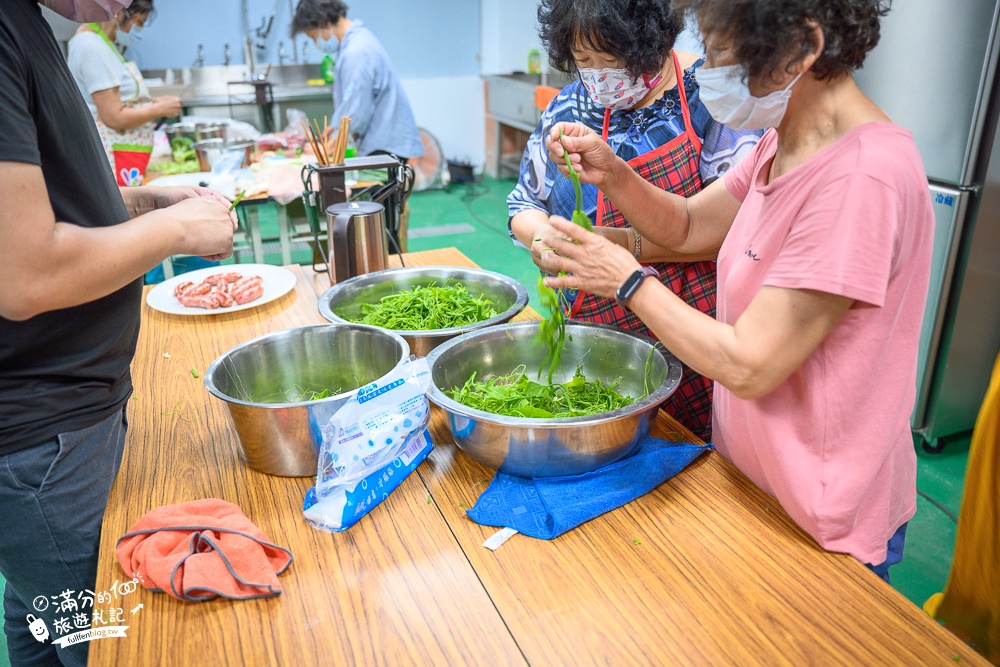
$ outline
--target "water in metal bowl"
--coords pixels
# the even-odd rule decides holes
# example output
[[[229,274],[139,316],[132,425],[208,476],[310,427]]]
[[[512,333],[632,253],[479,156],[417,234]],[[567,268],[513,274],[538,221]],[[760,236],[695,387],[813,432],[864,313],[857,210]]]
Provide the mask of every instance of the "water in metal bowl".
[[[409,347],[402,338],[390,332],[369,326],[324,324],[301,327],[270,333],[232,348],[214,361],[205,374],[205,385],[212,394],[225,402],[241,446],[241,457],[248,466],[266,473],[284,476],[316,476],[319,449],[322,439],[320,429],[359,388],[384,376],[409,357]],[[319,391],[327,388],[331,394],[327,399],[287,401],[306,390]]]
[[[568,323],[566,344],[553,382],[568,382],[581,362],[585,377],[608,384],[620,377],[619,392],[634,397],[643,396],[647,382],[652,392],[631,405],[618,410],[585,417],[534,419],[497,415],[462,405],[444,393],[465,384],[474,371],[480,381],[507,374],[523,363],[531,374],[541,367],[548,350],[544,342],[537,340],[538,322],[527,322],[494,327],[465,334],[440,345],[428,357],[432,378],[429,399],[448,413],[450,427],[458,446],[481,464],[515,476],[532,477],[571,475],[595,470],[630,454],[648,434],[659,406],[676,390],[682,378],[682,363],[659,345],[650,357],[654,340],[616,328],[594,324]]]
[[[499,314],[487,320],[461,327],[420,331],[393,330],[406,340],[414,354],[423,357],[440,344],[464,333],[508,322],[526,307],[528,300],[527,290],[517,281],[497,273],[480,269],[438,266],[434,267],[413,267],[385,270],[356,277],[333,286],[319,298],[319,308],[322,315],[331,322],[342,323],[362,319],[362,305],[376,303],[383,297],[419,286],[461,282],[474,297],[481,295],[492,301]]]

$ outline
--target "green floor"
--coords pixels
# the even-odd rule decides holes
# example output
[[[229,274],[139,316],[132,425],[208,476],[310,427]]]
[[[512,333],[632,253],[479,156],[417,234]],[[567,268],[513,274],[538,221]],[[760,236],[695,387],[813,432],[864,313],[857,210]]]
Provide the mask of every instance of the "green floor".
[[[499,272],[521,281],[528,288],[532,305],[538,305],[535,284],[537,272],[526,251],[513,246],[508,238],[505,199],[514,184],[513,180],[486,179],[483,185],[472,186],[454,185],[448,190],[417,192],[411,198],[410,238],[409,251],[416,251],[455,246],[482,268]],[[908,526],[903,563],[891,569],[892,585],[919,606],[933,593],[941,591],[946,581],[954,547],[955,523],[944,510],[956,516],[959,510],[969,442],[967,437],[947,444],[943,452],[929,455],[918,448],[918,490],[931,499],[919,496],[917,514]],[[274,209],[261,209],[261,225],[264,238],[277,237],[277,218]],[[276,244],[265,245],[267,263],[280,264],[280,256]],[[293,261],[308,265],[312,252],[301,247],[293,252]],[[0,632],[0,667],[8,667],[5,639]]]

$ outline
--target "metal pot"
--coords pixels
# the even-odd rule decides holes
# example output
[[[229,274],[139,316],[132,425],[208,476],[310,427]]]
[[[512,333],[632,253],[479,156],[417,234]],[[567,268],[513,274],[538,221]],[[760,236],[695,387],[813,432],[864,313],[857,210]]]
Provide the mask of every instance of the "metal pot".
[[[659,406],[677,389],[682,377],[682,364],[662,346],[652,353],[654,340],[606,325],[568,323],[562,361],[552,382],[569,381],[579,363],[588,379],[609,383],[621,377],[620,391],[634,397],[650,394],[623,409],[585,417],[537,419],[504,416],[473,409],[451,399],[444,391],[463,386],[474,372],[480,381],[509,373],[523,363],[531,374],[540,367],[547,353],[547,346],[537,338],[539,322],[526,322],[481,329],[453,339],[437,347],[427,358],[432,374],[429,399],[449,414],[449,425],[459,447],[482,465],[516,476],[541,477],[579,474],[597,469],[629,455],[649,433]]]
[[[295,328],[267,334],[232,348],[214,361],[205,374],[205,384],[210,393],[226,403],[230,420],[238,435],[242,460],[250,467],[269,474],[298,477],[316,476],[319,447],[322,441],[320,429],[359,388],[384,376],[409,357],[409,347],[401,337],[381,329],[360,325],[323,324]],[[335,395],[314,401],[285,402],[290,388],[298,390],[345,389]]]

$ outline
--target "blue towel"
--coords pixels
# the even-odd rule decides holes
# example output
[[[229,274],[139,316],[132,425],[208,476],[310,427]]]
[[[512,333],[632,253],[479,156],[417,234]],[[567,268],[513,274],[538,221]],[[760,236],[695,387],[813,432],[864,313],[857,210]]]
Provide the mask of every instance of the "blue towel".
[[[682,470],[711,446],[669,442],[661,439],[647,437],[634,455],[592,472],[571,476],[529,479],[498,473],[467,515],[481,525],[513,528],[523,534],[542,539],[552,539],[594,518],[619,507],[651,491]]]

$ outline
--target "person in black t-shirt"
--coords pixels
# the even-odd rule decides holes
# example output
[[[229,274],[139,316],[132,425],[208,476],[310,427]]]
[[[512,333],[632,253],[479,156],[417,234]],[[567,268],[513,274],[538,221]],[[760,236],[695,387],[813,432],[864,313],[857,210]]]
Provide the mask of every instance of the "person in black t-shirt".
[[[1,0],[0,11],[0,379],[0,571],[8,583],[4,592],[5,629],[12,664],[85,664],[88,643],[56,648],[50,641],[88,627],[97,604],[92,592],[112,582],[95,582],[101,520],[121,458],[125,432],[125,405],[132,391],[129,367],[137,340],[143,274],[174,253],[221,259],[230,255],[236,220],[226,199],[205,188],[135,188],[118,190],[95,126],[56,41],[35,0]],[[45,0],[54,10],[77,20],[107,20],[131,0]],[[28,616],[47,625],[48,640],[31,635]]]

